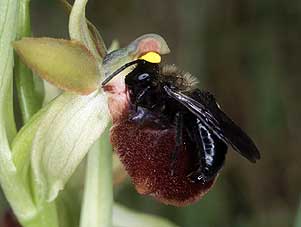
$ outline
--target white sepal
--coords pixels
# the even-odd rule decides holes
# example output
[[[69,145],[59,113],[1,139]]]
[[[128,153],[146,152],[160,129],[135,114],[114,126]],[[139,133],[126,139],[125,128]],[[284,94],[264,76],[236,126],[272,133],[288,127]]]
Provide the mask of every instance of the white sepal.
[[[106,98],[103,93],[97,91],[87,96],[81,96],[69,93],[64,93],[54,100],[49,109],[41,121],[32,145],[32,155],[31,159],[36,189],[37,201],[45,200],[52,201],[56,198],[59,191],[62,190],[65,184],[88,151],[90,147],[102,133],[106,127],[109,120]]]

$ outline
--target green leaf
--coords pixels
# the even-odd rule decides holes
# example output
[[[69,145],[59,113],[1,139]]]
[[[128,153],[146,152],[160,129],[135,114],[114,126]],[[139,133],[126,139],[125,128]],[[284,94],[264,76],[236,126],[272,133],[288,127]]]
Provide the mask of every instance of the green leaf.
[[[16,56],[15,60],[14,75],[18,97],[18,104],[19,104],[22,116],[22,124],[26,123],[33,115],[35,113],[41,108],[43,99],[43,95],[38,90],[36,84],[37,80],[41,85],[42,81],[38,76],[34,78],[30,69],[23,64],[17,56]],[[31,36],[30,16],[29,9],[29,0],[20,0],[19,3],[18,20],[17,39],[27,36]],[[18,116],[16,112],[17,117],[21,118],[21,116]]]
[[[13,51],[11,43],[16,37],[18,1],[1,0],[0,3],[0,179],[1,187],[10,205],[19,219],[29,219],[36,211],[30,195],[16,174],[16,168],[12,160],[10,147],[10,143],[14,137],[16,132],[13,114],[12,89],[13,69]]]
[[[176,225],[167,220],[163,218],[157,217],[159,216],[149,215],[133,211],[127,208],[117,204],[115,204],[113,208],[113,226],[116,227],[142,227],[140,226],[147,227],[176,227]]]
[[[16,35],[17,19],[18,3],[13,1],[1,0],[0,3],[0,120],[1,126],[5,131],[3,136],[8,138],[9,143],[16,134],[15,124],[13,114],[12,86],[13,72],[13,51],[11,46],[11,42],[15,39]]]
[[[53,201],[56,197],[59,191],[62,190],[65,184],[85,155],[90,147],[102,133],[106,127],[109,120],[106,98],[101,92],[95,92],[88,96],[81,96],[68,93],[63,93],[60,97],[56,98],[43,118],[37,131],[32,147],[32,168],[34,176],[35,185],[37,185],[36,192],[38,201],[43,200]]]
[[[100,79],[100,73],[94,57],[84,45],[77,41],[72,41],[59,39],[45,38],[24,38],[14,43],[14,48],[27,65],[44,79],[64,90],[86,95],[96,90],[99,85]]]
[[[36,87],[35,79],[38,79],[33,77],[32,71],[25,66],[21,61],[20,63],[20,59],[15,59],[15,66],[14,71],[15,81],[18,97],[18,101],[20,108],[22,116],[22,124],[24,124],[29,121],[29,120],[42,106],[43,98],[43,94],[40,93]],[[37,82],[41,82],[43,81],[39,81]]]

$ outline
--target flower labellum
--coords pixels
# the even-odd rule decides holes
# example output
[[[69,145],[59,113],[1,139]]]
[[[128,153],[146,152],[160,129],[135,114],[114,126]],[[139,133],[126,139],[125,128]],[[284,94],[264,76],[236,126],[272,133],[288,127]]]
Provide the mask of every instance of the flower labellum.
[[[197,201],[207,193],[215,181],[212,180],[206,184],[196,183],[191,182],[186,175],[193,170],[193,158],[187,147],[181,152],[176,166],[174,175],[170,175],[171,159],[171,152],[174,148],[175,134],[175,128],[164,130],[157,130],[140,126],[128,120],[128,113],[125,112],[124,116],[117,122],[115,122],[111,130],[111,142],[115,150],[118,154],[139,193],[145,195],[150,195],[163,203],[178,206],[185,206]]]
[[[106,77],[102,83],[104,89],[109,95],[109,107],[113,123],[111,131],[111,141],[115,150],[119,156],[139,193],[151,195],[163,203],[178,206],[184,206],[197,201],[211,188],[225,161],[228,145],[232,146],[235,150],[250,161],[255,162],[261,157],[254,143],[219,107],[213,95],[208,92],[200,90],[195,87],[196,81],[191,75],[180,70],[175,66],[159,64],[161,60],[159,48],[160,45],[154,40],[150,41],[146,36],[137,43],[138,51],[141,55],[117,68],[111,74],[105,73]],[[124,72],[134,65],[130,71]],[[120,73],[128,73],[121,77]]]

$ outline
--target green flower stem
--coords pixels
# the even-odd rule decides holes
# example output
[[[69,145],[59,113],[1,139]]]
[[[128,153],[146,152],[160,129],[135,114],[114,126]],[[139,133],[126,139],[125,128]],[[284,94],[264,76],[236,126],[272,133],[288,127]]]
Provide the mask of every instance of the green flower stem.
[[[15,66],[14,70],[16,87],[18,96],[18,99],[21,111],[23,123],[24,124],[41,108],[43,99],[41,94],[36,91],[33,75],[31,70],[29,69],[21,62],[19,57],[15,57]],[[18,21],[17,40],[23,37],[31,36],[31,31],[29,9],[30,0],[20,0],[19,2]],[[39,80],[38,78],[35,79]]]
[[[103,134],[101,140],[97,141],[93,146],[91,150],[88,154],[88,158],[87,167],[85,187],[84,194],[81,217],[80,227],[108,227],[112,226],[112,211],[113,197],[112,174],[112,150],[111,146],[108,142],[109,132],[109,126]]]

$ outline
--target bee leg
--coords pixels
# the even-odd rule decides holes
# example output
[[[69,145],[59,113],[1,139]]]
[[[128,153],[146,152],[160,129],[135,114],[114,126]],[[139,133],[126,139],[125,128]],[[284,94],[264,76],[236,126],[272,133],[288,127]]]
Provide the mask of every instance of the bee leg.
[[[208,171],[204,170],[207,168],[206,157],[205,152],[203,146],[203,141],[198,128],[197,124],[195,124],[191,125],[191,126],[188,131],[189,131],[188,135],[189,135],[192,141],[194,141],[195,147],[195,152],[194,154],[197,161],[195,164],[195,168],[197,168],[189,174],[188,175],[189,180],[194,183],[198,182],[202,183],[206,183],[208,179],[207,180],[206,172]]]
[[[173,177],[174,173],[174,172],[176,161],[178,157],[181,147],[183,143],[183,116],[181,112],[177,112],[175,116],[176,132],[176,136],[175,143],[176,141],[175,148],[171,154],[171,174]]]
[[[201,153],[202,148],[203,150],[202,143],[199,141],[200,139],[197,134],[196,135],[193,129],[192,131],[190,127],[186,127],[188,128],[185,128],[188,136],[193,144],[195,145],[195,150],[198,152],[194,152],[193,155],[194,155],[193,158],[198,161],[197,162],[193,164],[195,168],[199,168],[201,161],[202,157],[201,156],[202,151]]]
[[[205,173],[208,172],[208,167],[203,168],[201,167],[196,170],[192,172],[188,175],[190,181],[194,183],[200,183],[204,184],[211,180],[215,175],[212,176]],[[207,168],[207,172],[206,170]]]
[[[227,145],[220,139],[210,131],[204,127],[200,127],[199,134],[202,140],[195,140],[201,142],[202,148],[201,153],[202,151],[201,157],[200,164],[197,170],[194,171],[188,175],[189,178],[192,182],[197,183],[195,182],[205,183],[213,179],[218,173],[222,167],[225,159],[225,155],[227,151]]]
[[[145,95],[151,87],[149,86],[148,86],[140,92],[137,96],[134,105],[135,103],[136,111],[137,111],[138,106],[142,101]]]

